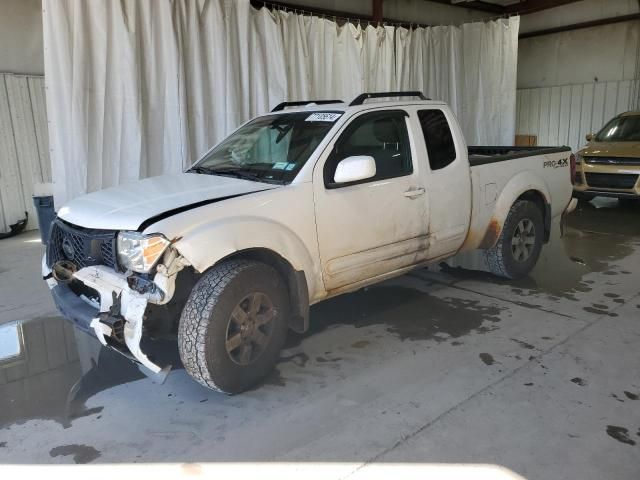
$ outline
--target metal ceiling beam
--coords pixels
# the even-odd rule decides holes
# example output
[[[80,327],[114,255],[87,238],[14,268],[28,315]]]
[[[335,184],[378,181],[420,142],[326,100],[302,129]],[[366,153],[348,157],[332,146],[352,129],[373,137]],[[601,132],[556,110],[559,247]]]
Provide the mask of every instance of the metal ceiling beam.
[[[472,1],[464,1],[452,3],[452,0],[425,0],[430,2],[492,13],[496,15],[504,15],[517,14],[524,15],[559,6],[576,2],[581,0],[522,0],[518,3],[506,6],[476,0]],[[276,0],[250,0],[250,3],[256,8],[278,6],[291,10],[299,9],[319,15],[323,15],[329,17],[334,16],[343,18],[358,19],[373,23],[381,21],[375,18],[381,18],[386,22],[410,25],[410,22],[383,17],[382,10],[382,0],[372,0],[372,13],[375,15],[367,15],[350,12],[326,9],[301,5],[291,2]]]
[[[523,39],[552,34],[593,27],[618,23],[629,21],[640,20],[640,13],[633,14],[607,18],[584,22],[546,29],[522,33],[519,35],[519,39]]]
[[[361,21],[373,24],[380,23],[373,19],[372,15],[361,14],[347,11],[333,10],[307,6],[278,0],[250,0],[250,3],[254,8],[259,9],[263,7],[268,8],[282,8],[288,11],[311,14],[330,19],[335,18],[338,24],[342,25],[347,19],[352,22]],[[406,27],[406,28],[415,27],[427,27],[431,24],[410,22],[405,20],[401,20],[388,17],[383,17],[381,22]]]
[[[518,3],[512,4],[505,7],[505,13],[510,14],[516,14],[525,15],[560,6],[577,2],[582,0],[523,0]]]
[[[427,0],[431,2],[443,4],[456,7],[460,7],[475,10],[487,12],[501,15],[505,13],[505,7],[495,4],[478,0],[474,1],[465,1],[453,3],[451,0]]]
[[[505,15],[517,14],[524,15],[576,2],[581,0],[521,0],[517,3],[504,6],[484,1],[457,1],[453,4],[451,0],[426,0],[432,2],[470,9]]]
[[[383,0],[371,0],[372,2],[372,19],[373,21],[378,23],[382,23],[384,17],[383,16]]]

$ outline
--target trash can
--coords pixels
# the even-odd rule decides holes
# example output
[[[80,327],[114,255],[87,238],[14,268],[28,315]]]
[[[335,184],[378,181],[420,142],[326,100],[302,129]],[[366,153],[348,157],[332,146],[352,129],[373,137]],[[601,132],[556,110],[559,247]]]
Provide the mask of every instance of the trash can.
[[[55,217],[54,201],[53,196],[33,196],[33,200],[37,215],[41,239],[42,244],[46,244],[48,240],[51,224]]]

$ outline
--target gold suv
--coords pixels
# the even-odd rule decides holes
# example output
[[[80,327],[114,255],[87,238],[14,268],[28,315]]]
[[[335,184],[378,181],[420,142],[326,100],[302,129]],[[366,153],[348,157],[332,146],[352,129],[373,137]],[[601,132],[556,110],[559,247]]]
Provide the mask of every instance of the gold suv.
[[[619,115],[611,120],[596,134],[589,134],[585,137],[589,143],[577,154],[576,174],[574,180],[574,196],[584,200],[599,196],[605,196],[621,198],[640,198],[640,184],[638,180],[640,173],[640,112],[627,112]]]

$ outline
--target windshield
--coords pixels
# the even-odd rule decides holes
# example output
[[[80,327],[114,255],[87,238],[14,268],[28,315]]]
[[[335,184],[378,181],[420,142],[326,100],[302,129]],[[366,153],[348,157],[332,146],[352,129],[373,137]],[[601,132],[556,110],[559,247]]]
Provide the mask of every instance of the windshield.
[[[263,116],[255,119],[242,127],[226,139],[193,166],[189,171],[205,174],[226,175],[271,183],[290,183],[337,120],[343,114],[339,112],[298,112]]]
[[[596,141],[601,142],[611,142],[640,141],[640,115],[630,115],[628,116],[621,116],[613,119],[596,135]]]

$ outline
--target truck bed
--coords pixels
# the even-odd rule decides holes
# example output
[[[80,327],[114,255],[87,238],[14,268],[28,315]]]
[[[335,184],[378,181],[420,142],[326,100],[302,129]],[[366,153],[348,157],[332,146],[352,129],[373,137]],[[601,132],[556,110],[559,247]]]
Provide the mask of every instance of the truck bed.
[[[542,146],[538,147],[522,146],[468,146],[468,152],[469,162],[471,167],[532,156],[543,155],[571,151],[570,147],[554,147]]]
[[[472,213],[469,234],[463,248],[467,250],[479,248],[491,248],[495,243],[515,198],[527,189],[542,192],[545,211],[549,209],[545,218],[545,229],[548,233],[551,219],[561,214],[571,200],[572,186],[570,180],[570,147],[524,147],[502,146],[469,146],[468,151],[472,188]]]

